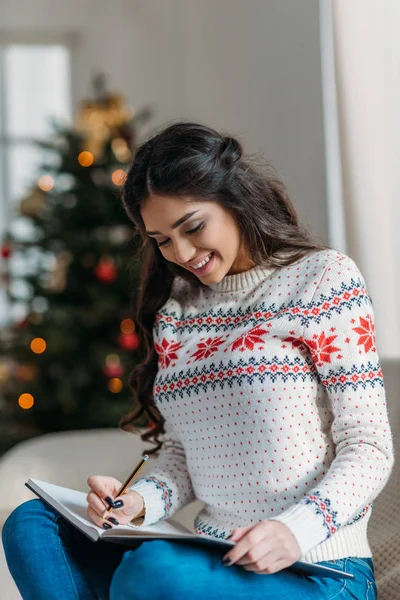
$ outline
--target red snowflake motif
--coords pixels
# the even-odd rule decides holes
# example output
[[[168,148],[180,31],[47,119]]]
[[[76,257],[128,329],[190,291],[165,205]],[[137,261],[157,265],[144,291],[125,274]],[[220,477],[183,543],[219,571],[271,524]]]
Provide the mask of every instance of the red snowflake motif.
[[[360,326],[352,329],[360,336],[357,345],[363,345],[365,353],[368,353],[372,349],[373,352],[377,352],[376,351],[375,328],[371,316],[368,314],[366,318],[360,317]]]
[[[267,330],[263,329],[259,326],[255,326],[255,327],[235,340],[232,345],[232,350],[235,350],[239,348],[241,352],[254,349],[255,344],[264,344],[265,342],[261,336],[265,335],[269,332]]]
[[[331,354],[335,352],[340,352],[340,348],[335,347],[332,343],[339,336],[333,335],[326,337],[324,332],[322,332],[319,337],[314,335],[315,339],[311,340],[305,340],[305,342],[310,349],[315,363],[320,366],[324,363],[331,363]]]
[[[161,368],[165,368],[169,366],[172,361],[178,359],[177,352],[179,350],[182,348],[181,342],[170,342],[166,339],[164,337],[160,345],[154,342],[154,346],[159,357],[159,365]]]
[[[304,349],[304,344],[302,339],[300,338],[295,338],[290,336],[284,339],[283,342],[286,342],[291,344],[292,349],[298,348],[301,349],[299,350]]]
[[[198,350],[190,356],[196,360],[204,359],[209,357],[217,351],[219,346],[225,341],[222,336],[213,339],[209,338],[204,342],[197,344]]]

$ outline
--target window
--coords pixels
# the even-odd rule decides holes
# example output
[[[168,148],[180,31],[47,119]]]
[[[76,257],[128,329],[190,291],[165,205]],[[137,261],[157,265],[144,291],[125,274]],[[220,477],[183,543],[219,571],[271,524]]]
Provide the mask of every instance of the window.
[[[71,51],[67,43],[27,42],[0,39],[0,242],[18,214],[18,206],[21,200],[29,191],[39,174],[39,167],[45,155],[37,146],[37,141],[49,139],[52,134],[52,118],[63,124],[71,124],[71,72],[70,65]],[[5,292],[0,292],[0,326],[10,319]],[[17,272],[21,273],[18,263],[18,256],[13,255],[8,264],[12,275]]]

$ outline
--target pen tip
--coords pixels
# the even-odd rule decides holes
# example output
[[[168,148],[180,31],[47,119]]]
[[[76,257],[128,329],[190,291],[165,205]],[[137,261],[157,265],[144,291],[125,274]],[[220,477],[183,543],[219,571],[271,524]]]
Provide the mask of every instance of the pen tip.
[[[146,461],[150,458],[149,457],[148,455],[144,455],[143,458],[144,461]]]

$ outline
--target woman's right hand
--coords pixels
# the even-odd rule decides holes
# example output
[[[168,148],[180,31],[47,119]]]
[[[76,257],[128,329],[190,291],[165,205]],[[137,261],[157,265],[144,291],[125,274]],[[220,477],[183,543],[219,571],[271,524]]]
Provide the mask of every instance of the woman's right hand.
[[[144,501],[142,496],[133,490],[125,492],[121,497],[116,496],[123,483],[112,477],[96,475],[88,477],[88,483],[90,490],[87,496],[88,508],[87,512],[89,517],[97,526],[106,529],[110,529],[113,525],[124,524],[128,524],[137,515],[141,512],[144,506]],[[113,509],[110,514],[108,511],[111,505]],[[109,502],[113,500],[113,505]]]

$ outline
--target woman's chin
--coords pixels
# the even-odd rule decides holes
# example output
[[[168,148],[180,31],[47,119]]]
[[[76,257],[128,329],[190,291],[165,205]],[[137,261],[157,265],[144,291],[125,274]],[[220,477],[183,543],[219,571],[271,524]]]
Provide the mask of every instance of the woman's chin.
[[[217,269],[217,270],[211,272],[207,275],[199,278],[205,285],[213,285],[221,282],[227,274],[225,270],[221,269]]]

